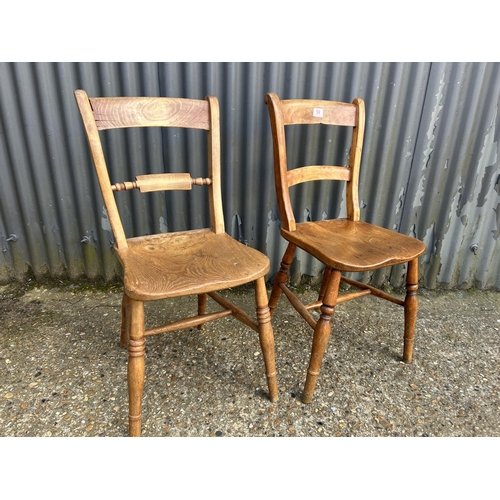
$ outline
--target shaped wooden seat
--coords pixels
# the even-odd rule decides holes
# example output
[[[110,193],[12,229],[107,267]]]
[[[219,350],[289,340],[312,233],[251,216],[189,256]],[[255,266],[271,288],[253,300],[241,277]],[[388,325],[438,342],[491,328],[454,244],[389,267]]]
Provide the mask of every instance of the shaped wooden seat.
[[[75,90],[75,96],[82,118],[93,158],[100,187],[115,240],[114,249],[123,267],[124,291],[122,306],[121,344],[128,347],[129,435],[138,437],[141,432],[141,411],[145,371],[145,337],[197,326],[201,328],[204,323],[231,315],[258,332],[264,359],[270,401],[278,400],[273,334],[264,276],[269,272],[269,259],[261,253],[238,242],[225,233],[221,198],[220,167],[219,105],[216,97],[208,96],[205,100],[141,97],[89,98],[84,90]],[[179,127],[206,130],[208,135],[207,178],[191,178],[190,173],[172,173],[140,175],[134,180],[111,184],[100,138],[100,131],[114,128],[153,127]],[[210,228],[126,238],[117,208],[115,193],[132,189],[147,192],[162,190],[189,190],[194,186],[205,186],[209,191]],[[144,302],[179,297],[189,295],[198,295],[198,310],[196,315],[145,330],[144,315]],[[216,292],[247,283],[255,283],[256,319]],[[206,313],[206,305],[208,296],[221,307],[217,312]]]
[[[235,240],[225,233],[217,234],[210,230],[201,230],[171,233],[127,239],[128,247],[124,249],[117,249],[117,254],[124,268],[124,288],[127,295],[136,300],[153,300],[177,297],[193,294],[202,294],[237,286],[257,280],[269,271],[269,260],[265,255]]]
[[[281,267],[274,280],[269,304],[272,315],[282,292],[314,331],[310,360],[302,400],[305,404],[312,401],[323,358],[329,339],[333,314],[337,304],[369,294],[385,299],[404,307],[404,335],[403,362],[411,363],[417,311],[418,267],[418,257],[424,253],[425,245],[420,240],[359,220],[358,182],[365,122],[364,101],[356,97],[352,104],[331,101],[298,99],[282,100],[274,93],[268,93],[265,98],[269,113],[273,140],[275,184],[282,225],[281,236],[289,242],[282,260]],[[351,149],[348,167],[315,165],[288,169],[285,126],[316,124],[352,127]],[[330,180],[344,181],[346,185],[347,218],[296,223],[290,196],[290,188],[300,183],[320,180]],[[286,285],[288,271],[292,263],[296,248],[306,251],[325,265],[322,283],[317,302],[303,304]],[[407,292],[405,300],[401,300],[374,287],[342,276],[342,272],[364,272],[407,262],[406,286]],[[342,280],[359,291],[339,295],[339,287]],[[319,310],[321,314],[317,322],[311,314],[310,310]]]
[[[333,220],[314,221],[297,224],[295,231],[282,231],[283,237],[309,253],[329,267],[346,272],[368,271],[383,267],[407,262],[413,259],[415,254],[419,255],[422,249],[421,241],[369,223],[344,219],[335,219]]]

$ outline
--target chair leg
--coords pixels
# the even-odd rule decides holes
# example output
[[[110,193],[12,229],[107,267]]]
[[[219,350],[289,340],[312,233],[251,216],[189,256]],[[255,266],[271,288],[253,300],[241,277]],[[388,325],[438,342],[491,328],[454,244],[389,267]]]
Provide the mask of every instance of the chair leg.
[[[144,325],[144,302],[129,299],[130,317],[130,324],[128,350],[129,354],[128,367],[129,416],[129,436],[140,436],[141,432],[141,409],[144,384],[145,364],[144,356],[145,352]]]
[[[406,295],[404,305],[404,318],[405,322],[404,329],[404,338],[403,361],[406,363],[411,363],[413,350],[414,336],[418,307],[418,300],[417,296],[418,284],[418,259],[416,258],[408,263],[406,282]]]
[[[282,283],[286,283],[289,269],[293,260],[294,255],[296,247],[296,244],[289,243],[282,260],[280,268],[274,279],[273,286],[270,297],[269,301],[269,305],[271,318],[273,314],[276,307],[282,291],[280,285]]]
[[[130,306],[129,308],[130,301],[129,297],[124,293],[123,296],[121,309],[122,313],[121,334],[120,343],[121,347],[127,347],[129,339],[130,315]]]
[[[329,340],[331,329],[332,315],[334,314],[338,296],[341,275],[341,271],[333,270],[325,293],[324,301],[320,309],[321,313],[320,317],[316,325],[314,332],[310,361],[307,373],[302,399],[302,403],[311,403],[313,398],[315,388],[319,374],[324,354]]]
[[[323,301],[324,296],[329,282],[332,270],[331,268],[326,267],[323,275],[322,282],[320,290],[318,297],[318,301]]]
[[[205,313],[206,309],[207,299],[208,295],[206,294],[201,294],[199,295],[198,296],[198,315],[201,315]],[[199,331],[203,328],[204,324],[201,324],[197,327]]]
[[[270,311],[268,305],[268,299],[264,276],[255,281],[255,286],[257,313],[257,319],[259,326],[259,338],[264,360],[269,392],[269,397],[272,403],[278,401],[278,392],[275,359],[274,337],[272,328]]]

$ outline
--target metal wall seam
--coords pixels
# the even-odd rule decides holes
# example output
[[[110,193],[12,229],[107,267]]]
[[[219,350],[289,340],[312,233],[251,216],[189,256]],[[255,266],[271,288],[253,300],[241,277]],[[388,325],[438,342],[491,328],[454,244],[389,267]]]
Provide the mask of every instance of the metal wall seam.
[[[365,99],[367,117],[360,183],[361,219],[418,237],[428,245],[420,267],[423,287],[471,287],[500,289],[500,173],[499,150],[500,120],[500,63],[320,62],[65,63],[0,63],[0,282],[30,277],[113,280],[122,273],[111,247],[113,241],[73,93],[79,87],[91,96],[148,95],[200,98],[215,94],[221,104],[222,180],[226,230],[234,237],[267,254],[271,261],[270,279],[278,269],[285,244],[279,234],[280,222],[274,189],[272,143],[264,94],[275,91],[281,98],[316,98],[351,102],[356,96]],[[195,173],[204,170],[206,139],[201,131],[143,129],[101,132],[113,180],[130,180],[142,172],[183,171],[185,165]],[[207,193],[202,187],[186,193],[116,193],[127,235],[206,226]],[[345,130],[328,131],[323,126],[287,129],[291,141],[288,160],[295,165],[323,162],[346,163],[350,139]],[[294,186],[292,196],[302,219],[336,217],[346,211],[341,184]],[[405,266],[355,276],[378,285],[388,283],[396,287],[404,284]],[[316,276],[322,266],[299,252],[291,270],[296,283],[305,275]]]

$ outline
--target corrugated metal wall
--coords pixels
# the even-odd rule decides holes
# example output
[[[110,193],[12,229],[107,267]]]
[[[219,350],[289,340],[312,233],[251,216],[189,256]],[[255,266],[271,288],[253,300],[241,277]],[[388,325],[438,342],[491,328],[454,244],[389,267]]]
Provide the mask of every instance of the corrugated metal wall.
[[[227,232],[267,254],[271,260],[271,276],[277,271],[284,245],[279,235],[280,224],[274,190],[270,126],[263,95],[271,90],[283,98],[313,98],[349,101],[358,96],[366,101],[367,120],[360,189],[362,219],[424,239],[429,249],[421,262],[421,275],[424,286],[500,288],[500,204],[499,127],[500,67],[499,63],[0,63],[0,280],[54,277],[114,279],[121,271],[111,249],[112,238],[72,90],[82,87],[91,96],[139,95],[202,98],[209,94],[218,96],[221,108],[223,195]],[[183,171],[185,162],[195,172],[205,149],[203,132],[146,130],[103,131],[113,181],[131,180],[138,174],[164,170]],[[128,236],[206,225],[204,189],[185,193],[117,193],[118,201]],[[348,138],[344,130],[328,131],[323,127],[290,128],[289,161],[296,166],[324,161],[344,164],[348,151]],[[341,186],[312,184],[294,187],[293,199],[304,219],[335,217],[345,210]],[[357,278],[399,286],[403,281],[405,269],[401,265],[389,275],[387,269]],[[293,267],[293,277],[318,274],[320,267],[300,252]]]

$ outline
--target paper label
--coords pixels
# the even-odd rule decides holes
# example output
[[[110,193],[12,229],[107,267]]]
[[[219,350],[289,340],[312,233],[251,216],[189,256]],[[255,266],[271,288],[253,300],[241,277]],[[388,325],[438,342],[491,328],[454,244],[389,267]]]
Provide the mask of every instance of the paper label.
[[[316,117],[323,117],[323,109],[321,108],[313,108],[313,116]]]

